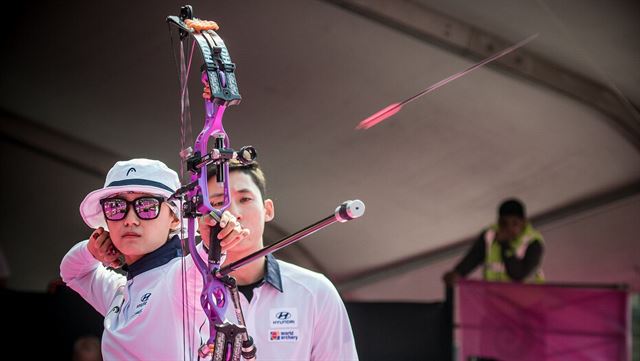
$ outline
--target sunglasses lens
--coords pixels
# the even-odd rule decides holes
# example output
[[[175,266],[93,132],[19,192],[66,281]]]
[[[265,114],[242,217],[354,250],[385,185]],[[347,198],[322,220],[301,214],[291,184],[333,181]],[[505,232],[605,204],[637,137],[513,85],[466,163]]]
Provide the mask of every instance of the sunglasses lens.
[[[123,219],[125,217],[127,209],[127,204],[125,200],[119,199],[107,199],[102,202],[102,206],[106,219],[111,221],[115,221]]]
[[[139,218],[147,220],[157,218],[160,210],[160,203],[158,199],[152,198],[140,198],[136,200],[134,205],[135,211]]]

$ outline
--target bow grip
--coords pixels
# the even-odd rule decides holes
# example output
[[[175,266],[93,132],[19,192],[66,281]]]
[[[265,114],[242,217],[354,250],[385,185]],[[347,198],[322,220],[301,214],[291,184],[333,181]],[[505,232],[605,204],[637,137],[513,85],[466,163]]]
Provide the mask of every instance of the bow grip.
[[[220,218],[214,211],[211,214],[216,221],[216,225],[208,228],[210,229],[209,238],[209,246],[208,259],[210,263],[220,264],[221,256],[222,253],[221,242],[218,238],[219,233],[223,230],[220,225]]]

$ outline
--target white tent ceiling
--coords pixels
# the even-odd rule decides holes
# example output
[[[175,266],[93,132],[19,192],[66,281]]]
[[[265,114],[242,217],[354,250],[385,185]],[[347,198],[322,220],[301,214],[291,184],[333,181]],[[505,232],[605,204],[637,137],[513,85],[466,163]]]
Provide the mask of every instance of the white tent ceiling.
[[[467,67],[475,62],[439,42],[430,42],[368,13],[389,7],[401,12],[413,7],[447,16],[514,43],[533,33],[541,34],[526,50],[608,88],[614,86],[635,105],[640,99],[640,46],[633,38],[639,33],[638,4],[631,1],[489,1],[471,4],[464,1],[372,1],[368,11],[360,1],[203,1],[193,2],[196,15],[217,20],[236,66],[242,103],[226,112],[225,125],[234,145],[254,144],[269,179],[269,192],[276,203],[276,219],[267,234],[274,240],[328,215],[343,200],[360,198],[368,205],[365,218],[319,232],[282,256],[326,272],[329,277],[354,289],[366,273],[419,256],[423,259],[473,236],[493,219],[497,202],[512,195],[525,199],[530,215],[542,217],[565,208],[560,218],[576,216],[575,204],[599,205],[638,194],[640,175],[639,137],[633,130],[634,114],[618,102],[620,112],[627,114],[633,125],[626,129],[599,107],[498,67],[485,67],[409,105],[395,117],[367,131],[354,131],[357,122],[392,102],[407,98],[428,85]],[[160,159],[179,170],[178,84],[165,17],[178,12],[175,2],[98,3],[14,3],[13,19],[4,27],[0,108],[5,110],[2,129],[3,203],[21,205],[19,212],[2,209],[3,247],[13,270],[12,286],[36,290],[56,275],[55,266],[68,247],[88,234],[76,210],[84,194],[102,185],[102,175],[118,158],[145,157]],[[619,246],[629,254],[639,254],[636,238],[626,233],[613,235],[628,240]],[[202,118],[199,99],[192,97],[194,131],[199,130]],[[357,297],[375,299],[384,291],[373,287]],[[633,283],[633,272],[607,281]],[[638,266],[631,261],[619,264],[623,273]],[[446,257],[449,265],[461,255],[457,250]],[[611,265],[621,254],[613,252],[604,262]],[[556,241],[573,244],[565,234]],[[597,279],[593,273],[584,275],[584,281]],[[44,251],[34,255],[33,245]],[[561,270],[554,279],[564,280]]]

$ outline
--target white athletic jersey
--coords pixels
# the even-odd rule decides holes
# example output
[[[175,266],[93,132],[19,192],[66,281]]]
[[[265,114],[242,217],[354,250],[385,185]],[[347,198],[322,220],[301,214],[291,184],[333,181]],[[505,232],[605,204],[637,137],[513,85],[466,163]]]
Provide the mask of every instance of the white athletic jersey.
[[[337,291],[331,282],[324,276],[301,267],[272,258],[268,262],[267,279],[277,272],[272,265],[276,263],[279,267],[282,292],[268,282],[255,289],[250,304],[242,293],[240,297],[247,328],[257,345],[257,360],[358,360],[354,339],[346,309]]]
[[[90,254],[87,248],[88,241],[80,242],[69,251],[61,263],[61,275],[65,283],[77,292],[100,313],[105,316],[102,343],[103,359],[108,360],[198,360],[197,349],[208,339],[209,327],[199,301],[202,279],[189,256],[183,260],[178,254],[181,242],[175,237],[162,247],[137,261],[129,270],[129,278],[106,268]],[[327,278],[322,275],[270,257],[267,268],[267,279],[277,275],[281,280],[281,291],[268,282],[255,289],[251,303],[240,293],[240,298],[248,332],[254,338],[257,348],[257,360],[358,360],[349,320],[343,303],[335,288]],[[225,317],[233,322],[237,322],[231,300]],[[198,251],[205,260],[206,253],[199,244]],[[184,278],[187,285],[186,296],[183,290]]]

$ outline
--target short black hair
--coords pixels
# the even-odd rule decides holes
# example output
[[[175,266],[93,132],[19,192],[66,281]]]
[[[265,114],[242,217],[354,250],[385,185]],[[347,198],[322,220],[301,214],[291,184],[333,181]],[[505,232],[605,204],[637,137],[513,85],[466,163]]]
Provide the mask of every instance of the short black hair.
[[[522,201],[515,198],[511,198],[506,200],[501,203],[498,209],[498,213],[499,217],[507,216],[511,215],[513,216],[517,216],[523,219],[526,217],[525,207]]]
[[[249,175],[252,179],[254,183],[258,188],[261,194],[263,200],[265,200],[267,196],[266,178],[258,162],[254,161],[248,164],[243,164],[238,161],[234,159],[234,160],[229,161],[229,172],[241,172]],[[217,171],[215,166],[208,167],[207,176],[208,180],[216,176]]]

